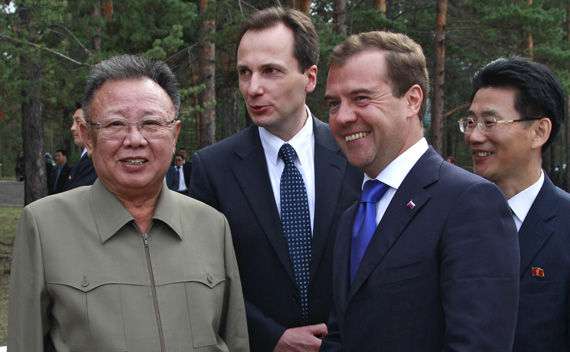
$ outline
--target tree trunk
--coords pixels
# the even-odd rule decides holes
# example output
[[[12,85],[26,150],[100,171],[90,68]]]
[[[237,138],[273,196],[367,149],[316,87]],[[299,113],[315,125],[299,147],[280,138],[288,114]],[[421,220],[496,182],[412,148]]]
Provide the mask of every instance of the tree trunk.
[[[204,20],[201,27],[201,32],[202,44],[199,49],[199,81],[205,84],[205,88],[198,95],[198,99],[202,112],[200,115],[200,132],[199,147],[202,148],[215,143],[216,139],[215,108],[215,44],[213,41],[213,34],[215,30],[215,20],[207,16]],[[207,12],[207,0],[200,0],[200,12],[203,14]]]
[[[386,0],[375,0],[375,9],[378,11],[382,12],[382,17],[385,18],[386,18],[387,7]]]
[[[39,52],[32,50],[22,54],[20,58],[21,66],[27,68],[28,80],[28,84],[21,89],[22,101],[21,107],[22,121],[22,130],[24,151],[25,179],[24,204],[26,205],[47,195],[48,194],[46,166],[43,156],[44,143],[43,126],[41,107],[42,92],[41,91],[40,80],[42,72],[40,63]],[[31,9],[25,5],[25,0],[22,5],[18,10],[22,28],[29,33],[27,40],[31,42],[35,42],[34,36],[38,31],[33,27]]]
[[[101,52],[101,28],[99,22],[100,24],[101,10],[101,2],[99,1],[95,1],[93,5],[92,19],[95,24],[95,29],[94,34],[92,37],[92,47],[94,51],[98,53]]]
[[[528,58],[532,60],[533,60],[533,34],[529,32],[526,41],[526,50],[528,54]],[[534,4],[533,3],[533,0],[527,0],[527,4],[530,5]]]
[[[218,91],[219,95],[217,100],[219,104],[218,114],[221,119],[221,138],[223,139],[228,137],[233,134],[237,133],[240,129],[239,123],[238,92],[238,85],[235,79],[235,60],[232,60],[233,54],[226,51],[219,51],[219,71],[221,79],[221,87]]]
[[[443,153],[443,134],[444,128],[443,124],[444,102],[444,82],[445,60],[446,13],[447,11],[447,0],[439,0],[437,6],[436,36],[434,82],[433,102],[432,106],[431,127],[431,143],[436,151],[441,154]]]
[[[308,15],[310,14],[310,9],[311,1],[309,0],[295,0],[295,8],[300,11]]]
[[[335,30],[336,34],[345,36],[347,35],[346,16],[346,0],[336,0],[336,7],[335,26]]]

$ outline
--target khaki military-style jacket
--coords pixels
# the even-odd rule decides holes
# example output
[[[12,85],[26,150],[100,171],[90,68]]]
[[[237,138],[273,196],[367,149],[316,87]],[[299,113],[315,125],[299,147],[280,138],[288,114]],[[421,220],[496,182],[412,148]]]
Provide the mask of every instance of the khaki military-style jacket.
[[[116,197],[98,181],[93,186],[83,187],[39,200],[24,208],[15,242],[10,283],[8,344],[9,352],[56,351],[140,351],[249,351],[243,296],[229,226],[223,215],[209,206],[169,190],[164,184],[148,233],[141,233],[130,214]]]

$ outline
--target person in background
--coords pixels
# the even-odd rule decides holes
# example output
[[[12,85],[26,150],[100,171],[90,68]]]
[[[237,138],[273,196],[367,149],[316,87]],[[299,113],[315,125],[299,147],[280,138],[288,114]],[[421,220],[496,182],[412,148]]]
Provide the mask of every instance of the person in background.
[[[237,62],[239,85],[248,112],[255,124],[245,130],[194,154],[190,195],[216,208],[228,217],[231,228],[244,291],[252,351],[317,351],[327,330],[326,322],[331,306],[332,248],[337,220],[347,206],[357,199],[363,174],[350,166],[331,135],[328,125],[318,120],[305,104],[307,94],[313,91],[316,85],[319,50],[318,36],[310,19],[299,11],[274,7],[254,13],[244,21],[238,37]],[[293,203],[300,204],[296,210]]]
[[[52,181],[49,190],[49,194],[54,194],[58,193],[63,192],[65,184],[72,169],[72,168],[67,162],[67,152],[62,149],[57,149],[55,155],[55,159],[56,165],[54,168],[52,175]]]
[[[188,195],[190,176],[189,169],[184,168],[184,158],[182,154],[177,153],[174,157],[174,165],[170,167],[166,175],[166,181],[168,188],[184,195]]]
[[[328,104],[331,130],[350,163],[365,172],[361,199],[349,208],[340,219],[333,257],[333,288],[334,306],[329,323],[329,332],[324,338],[320,351],[420,351],[424,352],[459,351],[507,351],[512,348],[517,311],[519,250],[516,230],[505,198],[499,188],[482,178],[444,161],[424,138],[423,118],[426,110],[428,79],[425,56],[420,46],[404,34],[376,31],[354,35],[335,47],[329,59],[329,71],[325,97]]]
[[[520,292],[517,324],[513,352],[570,351],[570,232],[569,220],[570,208],[570,195],[553,184],[542,168],[542,154],[553,142],[564,124],[566,100],[563,89],[558,79],[546,66],[518,57],[497,59],[478,71],[474,76],[472,101],[466,117],[460,121],[460,127],[471,153],[475,173],[495,183],[503,192],[508,200],[517,229],[520,248]]]
[[[76,110],[73,115],[73,122],[70,128],[74,140],[74,144],[84,149],[79,160],[73,168],[67,179],[64,187],[64,191],[70,190],[82,186],[92,185],[98,177],[91,158],[87,153],[87,150],[80,134],[79,133],[79,128],[81,124],[85,124],[84,112],[81,103],[76,103]]]
[[[10,283],[8,346],[9,352],[54,351],[130,351],[134,352],[249,351],[244,302],[229,226],[223,215],[209,206],[166,189],[164,178],[174,151],[181,124],[177,117],[180,105],[180,97],[175,77],[166,64],[131,55],[113,57],[94,66],[87,80],[84,107],[86,122],[80,125],[80,133],[99,177],[92,186],[81,187],[36,201],[24,208],[14,246]]]

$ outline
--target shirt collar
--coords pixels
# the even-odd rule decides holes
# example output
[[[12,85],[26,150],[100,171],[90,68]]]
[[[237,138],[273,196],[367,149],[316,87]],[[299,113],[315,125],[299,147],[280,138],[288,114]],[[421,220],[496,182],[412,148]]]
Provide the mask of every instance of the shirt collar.
[[[409,172],[421,157],[429,148],[429,146],[425,138],[422,137],[421,139],[391,162],[375,179],[379,180],[394,189],[398,189],[401,184]],[[363,184],[372,178],[365,174],[364,177]]]
[[[545,179],[543,169],[541,172],[539,179],[532,185],[526,189],[520,192],[508,200],[509,205],[512,210],[514,214],[522,223],[526,217],[533,203],[541,189]]]
[[[312,143],[309,143],[313,134],[313,124],[312,115],[307,105],[305,105],[307,116],[305,124],[297,134],[289,141],[284,141],[272,134],[262,127],[259,127],[259,133],[262,145],[265,153],[268,157],[268,159],[275,167],[279,160],[278,154],[279,150],[284,143],[289,143],[295,150],[301,166],[308,162],[306,154],[312,151]]]
[[[104,243],[118,232],[126,224],[134,221],[133,217],[127,210],[116,196],[111,192],[97,179],[91,188],[91,204],[101,242]],[[178,202],[174,196],[174,192],[169,190],[164,182],[160,193],[155,211],[152,218],[153,221],[159,220],[168,225],[182,240],[182,229],[180,213],[176,208]]]

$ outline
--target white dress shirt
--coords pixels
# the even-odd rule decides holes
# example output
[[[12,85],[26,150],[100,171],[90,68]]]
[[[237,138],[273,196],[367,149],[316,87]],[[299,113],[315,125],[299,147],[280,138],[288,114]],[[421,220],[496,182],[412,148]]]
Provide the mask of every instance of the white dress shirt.
[[[513,217],[518,231],[522,225],[531,207],[542,187],[544,182],[544,172],[545,171],[541,170],[541,174],[538,180],[532,185],[526,189],[520,192],[508,200],[509,205],[513,213]]]
[[[176,172],[178,173],[179,177],[179,182],[177,190],[178,192],[182,192],[187,190],[186,184],[185,182],[183,166],[175,166]]]
[[[279,215],[281,215],[280,196],[280,183],[285,164],[278,155],[279,150],[284,143],[288,143],[295,149],[297,156],[294,163],[300,172],[305,183],[309,205],[311,232],[313,231],[315,199],[314,160],[314,139],[312,115],[308,107],[305,105],[308,118],[305,124],[299,132],[289,141],[284,141],[272,134],[262,127],[259,127],[259,132],[267,163],[269,177],[272,185],[273,192]]]
[[[397,190],[409,172],[419,159],[429,148],[428,144],[425,138],[422,138],[394,160],[383,170],[380,173],[375,179],[380,181],[389,186],[387,191],[377,204],[376,225],[378,225]],[[366,181],[371,180],[369,176],[364,174],[363,186]]]

